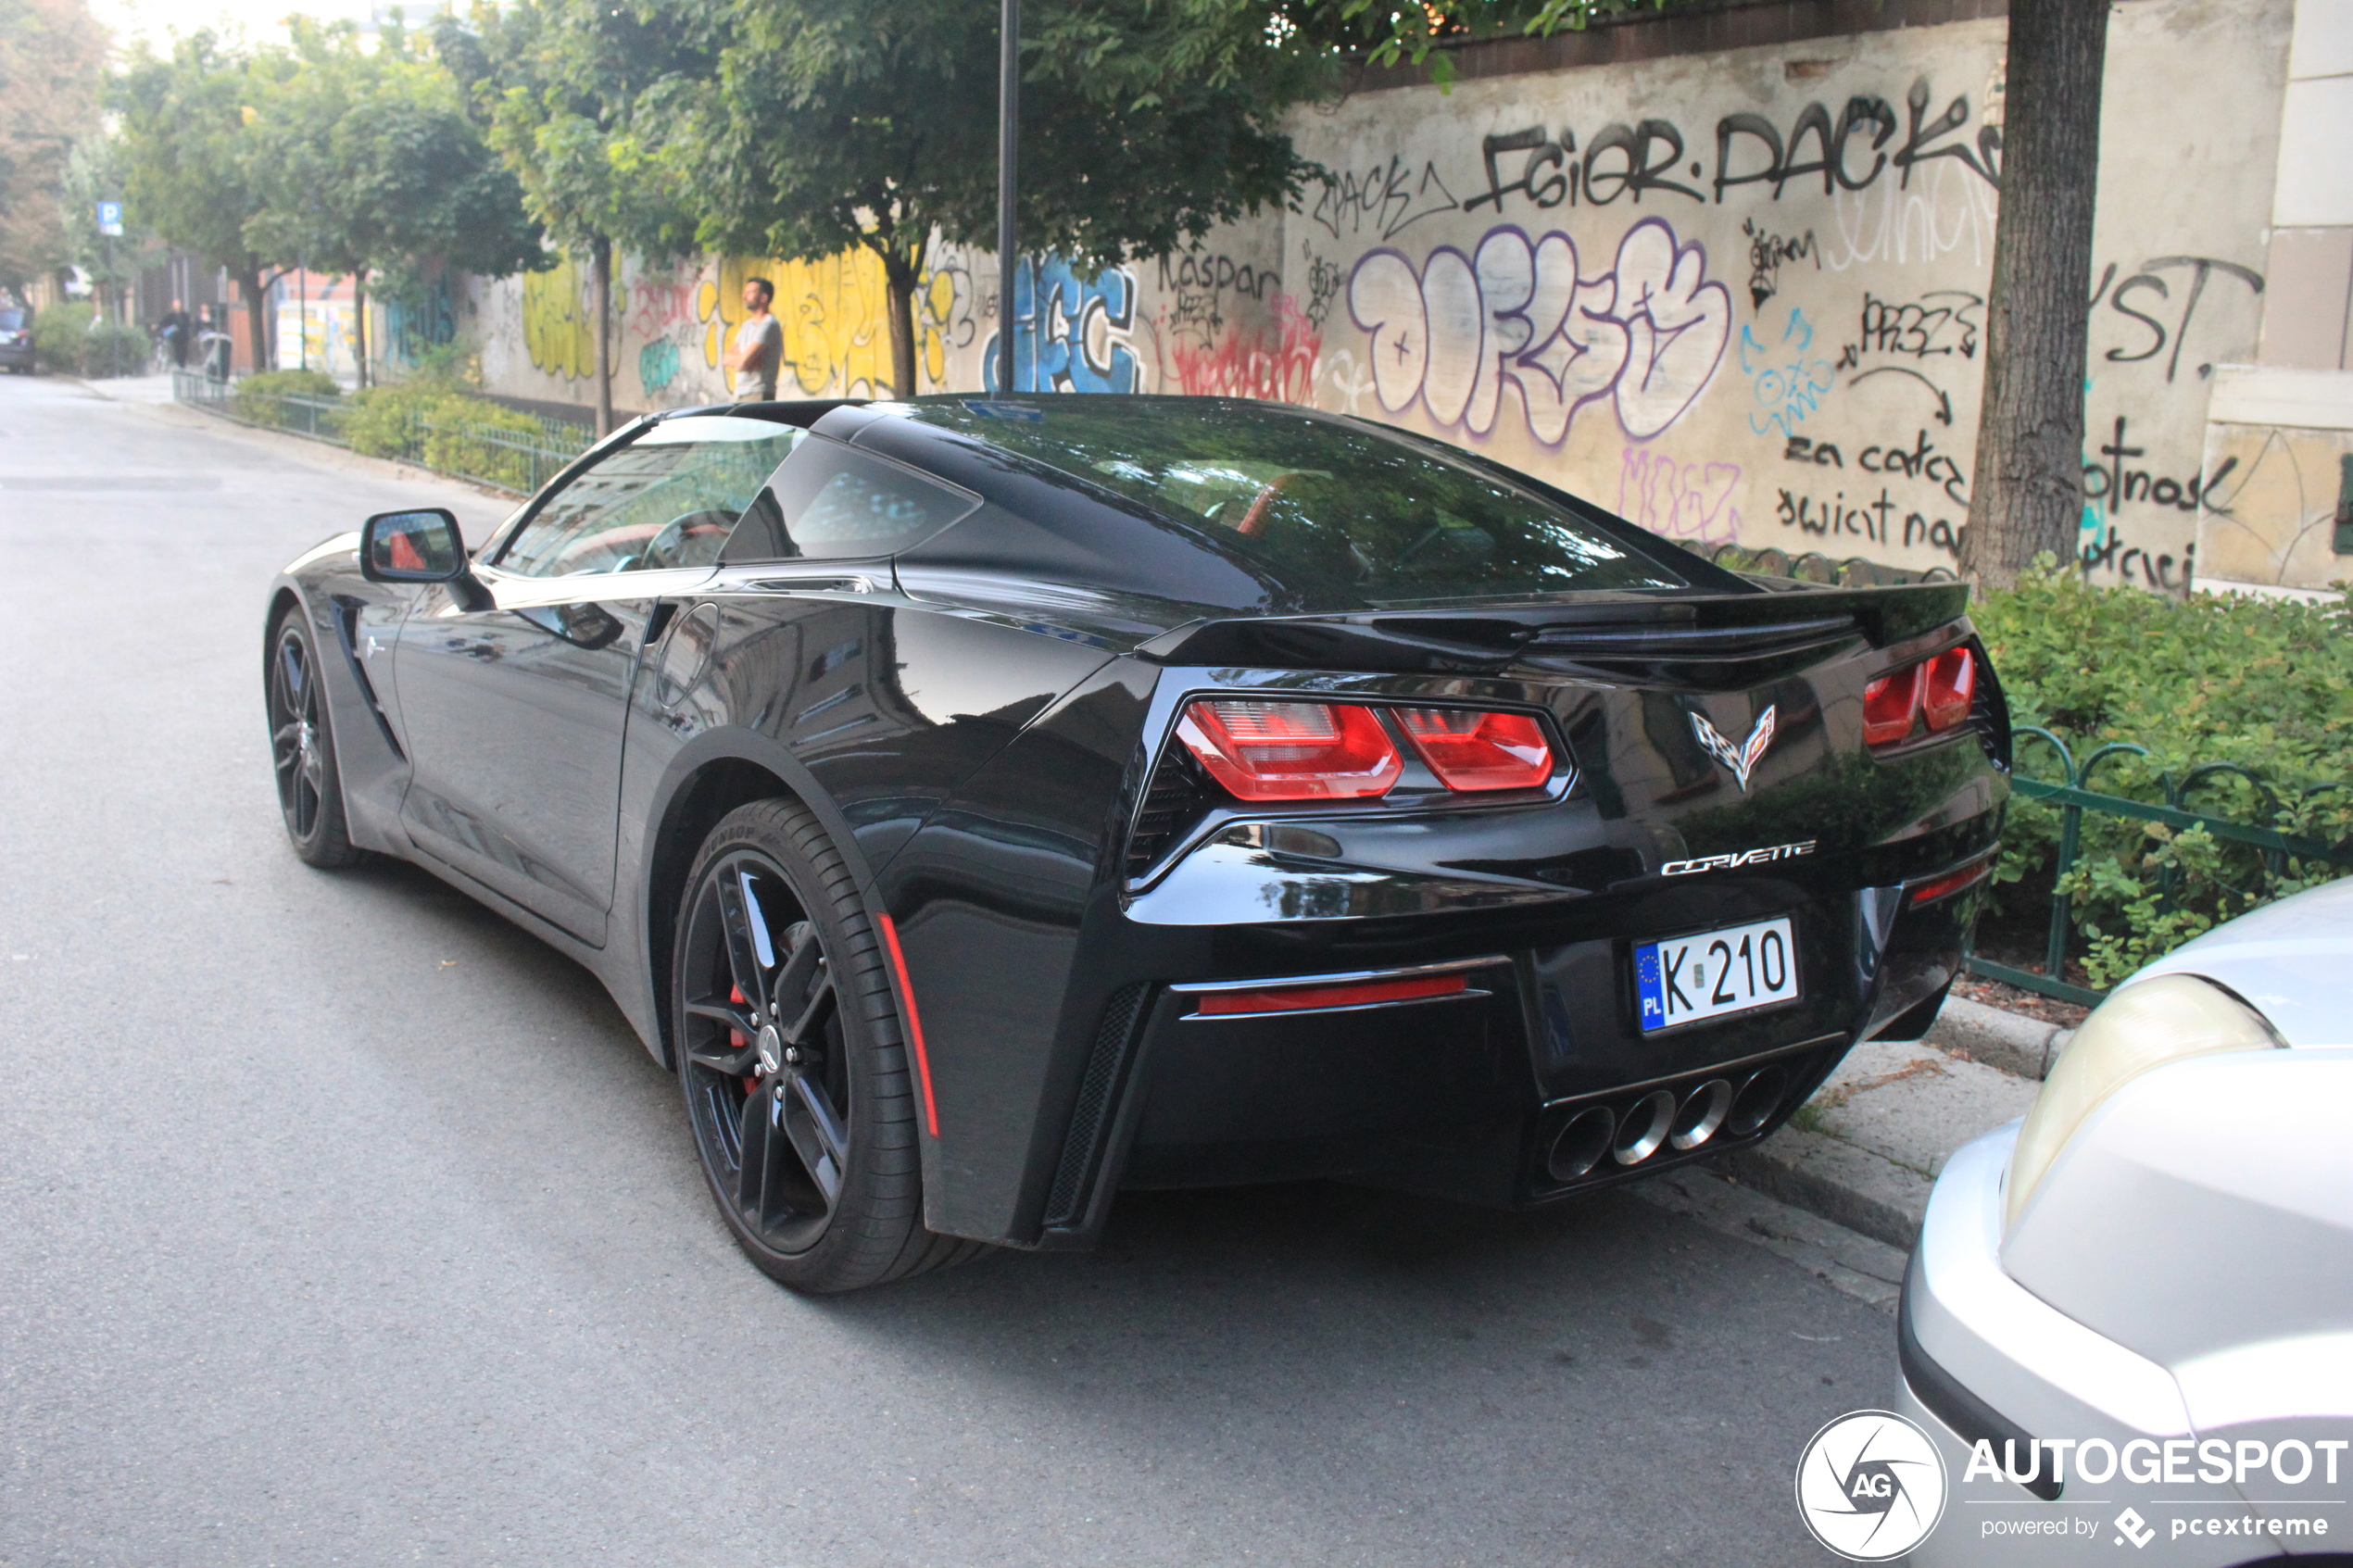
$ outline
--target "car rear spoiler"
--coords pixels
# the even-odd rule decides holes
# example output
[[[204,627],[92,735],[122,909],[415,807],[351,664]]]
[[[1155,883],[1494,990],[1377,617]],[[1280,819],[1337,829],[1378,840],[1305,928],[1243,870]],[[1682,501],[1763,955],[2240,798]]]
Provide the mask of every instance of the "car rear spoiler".
[[[1794,592],[1662,596],[1617,593],[1324,615],[1204,619],[1176,627],[1139,645],[1136,654],[1165,664],[1494,674],[1525,660],[1621,673],[1665,673],[1669,666],[1775,663],[1812,654],[1858,636],[1880,647],[1957,621],[1966,611],[1969,590],[1958,582]]]

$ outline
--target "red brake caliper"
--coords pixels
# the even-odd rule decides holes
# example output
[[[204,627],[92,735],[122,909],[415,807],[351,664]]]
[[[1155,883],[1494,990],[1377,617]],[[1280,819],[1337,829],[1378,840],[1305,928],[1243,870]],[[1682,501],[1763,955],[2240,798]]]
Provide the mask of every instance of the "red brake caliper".
[[[750,1043],[742,1031],[731,1028],[729,1032],[731,1047],[738,1051],[745,1049]],[[757,1091],[758,1082],[756,1074],[746,1074],[742,1080],[744,1090],[748,1097]],[[738,985],[731,985],[731,1000],[739,1005],[747,1004],[748,1000]]]

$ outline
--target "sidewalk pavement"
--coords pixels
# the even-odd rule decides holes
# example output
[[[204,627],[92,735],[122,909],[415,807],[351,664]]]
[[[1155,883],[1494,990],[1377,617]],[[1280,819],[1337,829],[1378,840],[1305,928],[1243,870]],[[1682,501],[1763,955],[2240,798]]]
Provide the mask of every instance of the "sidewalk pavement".
[[[1948,998],[1934,1028],[1919,1042],[1867,1042],[1856,1047],[1787,1126],[1717,1166],[1689,1165],[1628,1189],[1652,1203],[1776,1252],[1843,1292],[1893,1313],[1934,1178],[1955,1149],[2026,1112],[2071,1031],[1957,997]]]
[[[2054,1025],[1954,997],[1925,1040],[1906,1043],[1866,1042],[1856,1047],[1790,1123],[1763,1143],[1730,1157],[1733,1179],[1893,1247],[1908,1249],[1918,1236],[1931,1186],[1952,1152],[1984,1133],[2023,1115],[2034,1101],[2042,1078],[2071,1034]]]

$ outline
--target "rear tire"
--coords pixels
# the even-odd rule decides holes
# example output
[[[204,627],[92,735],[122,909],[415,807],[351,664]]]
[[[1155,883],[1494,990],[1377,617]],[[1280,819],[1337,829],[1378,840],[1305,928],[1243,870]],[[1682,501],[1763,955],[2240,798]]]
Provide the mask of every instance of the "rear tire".
[[[756,1266],[789,1288],[814,1294],[845,1292],[903,1278],[977,1256],[986,1244],[934,1235],[923,1223],[916,1096],[887,962],[852,875],[815,817],[796,801],[770,798],[734,810],[709,835],[688,878],[673,944],[672,1033],[687,1114],[708,1184],[727,1226]]]
[[[296,854],[308,864],[321,869],[346,869],[367,858],[348,836],[327,691],[315,641],[298,606],[290,606],[271,624],[265,699],[282,816]]]

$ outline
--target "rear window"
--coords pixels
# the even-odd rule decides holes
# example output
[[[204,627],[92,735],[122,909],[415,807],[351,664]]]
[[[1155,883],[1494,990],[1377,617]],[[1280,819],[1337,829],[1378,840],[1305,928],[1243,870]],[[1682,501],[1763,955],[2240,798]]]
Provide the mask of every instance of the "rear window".
[[[0,308],[0,330],[13,331],[21,329],[25,320],[24,313],[20,309],[7,308]]]
[[[1172,521],[1197,525],[1290,579],[1309,575],[1373,605],[1600,590],[1679,589],[1687,581],[1661,561],[1597,521],[1466,460],[1356,422],[1224,400],[1108,398],[1070,405],[1047,397],[1030,403],[926,402],[904,407],[916,419],[964,432],[1141,502]]]
[[[958,521],[978,506],[978,498],[828,438],[813,436],[793,452],[745,513],[721,556],[724,564],[792,558],[842,558],[883,556],[911,546]]]

